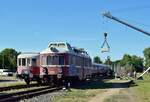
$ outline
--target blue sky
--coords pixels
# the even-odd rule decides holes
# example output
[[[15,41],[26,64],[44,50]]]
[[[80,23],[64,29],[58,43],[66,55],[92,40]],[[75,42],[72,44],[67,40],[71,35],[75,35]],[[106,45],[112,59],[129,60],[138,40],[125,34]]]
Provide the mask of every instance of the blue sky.
[[[143,49],[150,46],[150,37],[129,28],[116,22],[102,17],[101,14],[104,11],[111,11],[112,15],[113,15],[119,18],[150,32],[150,16],[149,12],[150,8],[150,1],[146,0],[138,0],[140,1],[134,0],[2,0],[0,2],[0,50],[7,48],[14,48],[19,51],[35,51],[39,52],[47,47],[48,43],[52,41],[62,41],[69,42],[71,45],[84,48],[87,50],[92,57],[98,55],[104,60],[107,56],[110,56],[112,60],[116,60],[121,58],[125,53],[131,54],[135,54],[139,56],[143,56]],[[103,42],[103,33],[108,31],[108,41],[111,48],[109,53],[101,53],[100,48]]]

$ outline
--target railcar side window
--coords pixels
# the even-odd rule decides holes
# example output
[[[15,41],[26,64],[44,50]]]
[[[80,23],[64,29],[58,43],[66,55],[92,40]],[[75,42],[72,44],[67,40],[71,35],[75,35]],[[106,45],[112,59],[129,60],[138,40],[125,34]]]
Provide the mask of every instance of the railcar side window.
[[[21,66],[21,59],[19,57],[19,66]]]
[[[52,57],[51,56],[47,56],[47,65],[52,65]]]
[[[59,63],[59,57],[57,56],[47,56],[47,65],[58,65]]]
[[[64,65],[64,56],[59,56],[59,65]]]
[[[31,65],[30,64],[30,60],[31,59],[27,58],[27,66]]]
[[[73,59],[72,55],[69,55],[69,64],[73,64]]]
[[[76,65],[76,56],[72,56],[73,63],[71,64]]]
[[[52,64],[55,65],[59,65],[59,57],[57,56],[53,56],[53,59]]]
[[[41,58],[41,63],[42,65],[46,65],[47,63],[47,57],[43,56]]]
[[[26,59],[24,58],[22,58],[22,66],[26,66]]]

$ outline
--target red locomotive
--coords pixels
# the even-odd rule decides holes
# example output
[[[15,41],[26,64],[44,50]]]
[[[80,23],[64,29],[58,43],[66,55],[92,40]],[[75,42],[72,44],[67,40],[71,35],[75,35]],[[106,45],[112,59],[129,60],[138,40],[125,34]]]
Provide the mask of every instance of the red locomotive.
[[[84,49],[80,48],[71,47],[70,44],[62,42],[57,42],[55,43],[50,43],[48,47],[46,49],[39,53],[26,53],[20,54],[18,57],[18,67],[17,72],[18,70],[18,76],[22,78],[27,82],[25,83],[29,84],[30,81],[35,80],[40,83],[42,82],[55,83],[55,84],[60,82],[63,80],[67,80],[65,81],[77,79],[82,80],[89,78],[95,75],[99,75],[101,74],[108,73],[109,66],[104,65],[100,64],[92,64],[91,58],[90,57]]]

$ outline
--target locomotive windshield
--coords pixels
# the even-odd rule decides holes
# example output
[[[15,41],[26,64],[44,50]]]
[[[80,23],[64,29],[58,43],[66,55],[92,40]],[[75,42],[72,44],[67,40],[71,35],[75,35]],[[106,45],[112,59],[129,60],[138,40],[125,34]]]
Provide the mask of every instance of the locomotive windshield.
[[[32,59],[32,66],[36,66],[36,59]]]

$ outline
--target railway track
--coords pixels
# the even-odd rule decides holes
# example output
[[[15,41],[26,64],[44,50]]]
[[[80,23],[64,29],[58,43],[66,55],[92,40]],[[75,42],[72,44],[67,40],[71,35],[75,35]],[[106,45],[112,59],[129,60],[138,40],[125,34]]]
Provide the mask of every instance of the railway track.
[[[38,84],[32,84],[28,85],[18,85],[5,87],[0,87],[0,92],[5,91],[17,89],[21,89],[25,88],[36,87],[41,86]],[[44,86],[44,85],[43,84],[43,86]]]
[[[1,94],[0,97],[0,102],[13,102],[11,101],[16,102],[22,99],[26,99],[31,98],[35,96],[37,96],[51,92],[52,92],[62,89],[62,87],[53,87],[49,86],[47,87],[35,89],[24,91],[14,93],[6,94]]]

